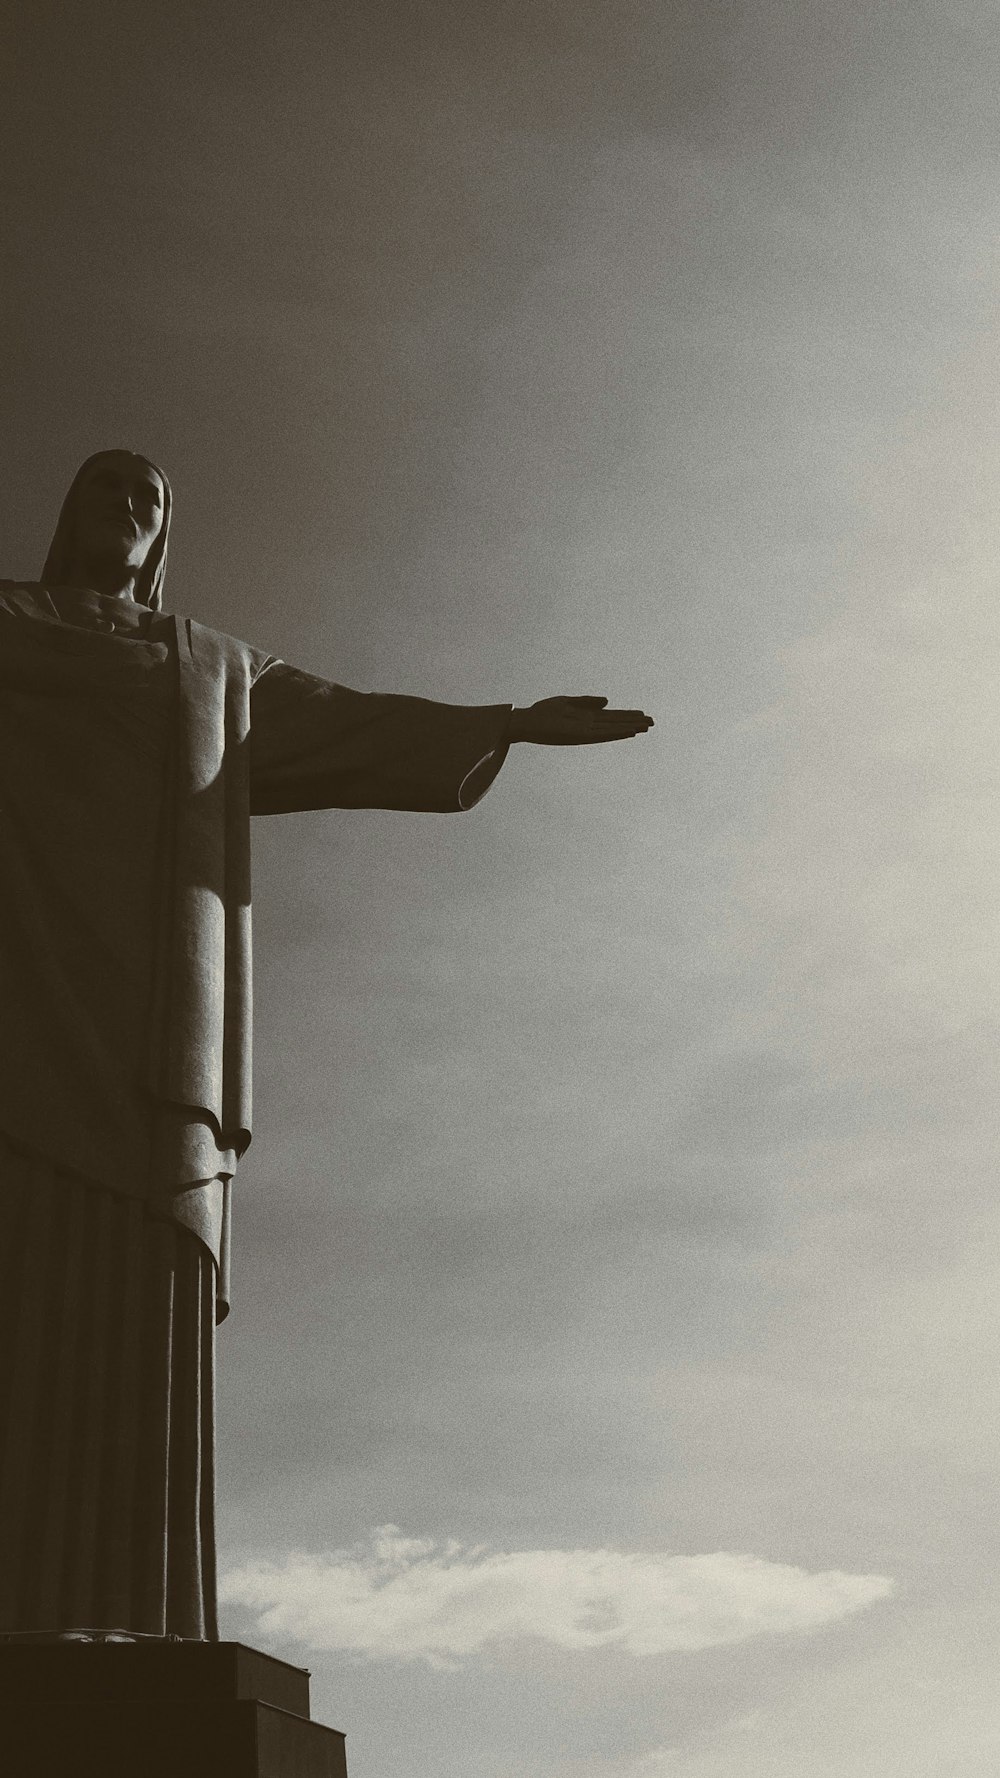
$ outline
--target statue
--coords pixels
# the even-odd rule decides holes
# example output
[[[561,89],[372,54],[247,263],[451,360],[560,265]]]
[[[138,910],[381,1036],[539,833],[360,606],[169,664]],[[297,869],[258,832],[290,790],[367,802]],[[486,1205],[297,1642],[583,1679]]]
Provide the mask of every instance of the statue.
[[[229,1307],[228,1221],[231,1181],[250,1138],[250,815],[360,806],[447,813],[469,809],[486,792],[514,742],[575,745],[629,738],[651,726],[644,713],[607,709],[605,698],[549,697],[528,708],[451,706],[413,697],[359,693],[313,676],[161,607],[172,497],[166,475],[142,455],[110,450],[83,463],[64,502],[40,583],[0,582],[0,1325],[0,1638],[217,1639],[214,1528],[214,1332]]]

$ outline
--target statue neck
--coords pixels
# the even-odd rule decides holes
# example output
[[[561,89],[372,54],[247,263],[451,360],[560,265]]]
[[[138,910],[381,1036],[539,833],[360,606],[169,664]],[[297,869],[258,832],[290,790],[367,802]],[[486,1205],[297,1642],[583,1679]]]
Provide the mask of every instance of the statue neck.
[[[74,559],[65,575],[65,584],[89,589],[104,596],[123,600],[134,600],[139,570],[124,564]]]

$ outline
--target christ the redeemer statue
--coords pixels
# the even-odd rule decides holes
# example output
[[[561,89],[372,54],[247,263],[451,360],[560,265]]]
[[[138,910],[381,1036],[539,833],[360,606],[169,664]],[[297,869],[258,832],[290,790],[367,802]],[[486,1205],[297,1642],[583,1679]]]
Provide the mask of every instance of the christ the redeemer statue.
[[[642,712],[607,710],[604,698],[550,697],[528,708],[452,706],[414,697],[359,693],[298,670],[247,644],[161,609],[171,496],[165,474],[140,455],[114,450],[88,459],[70,486],[39,583],[0,582],[0,1638],[69,1635],[217,1639],[214,1518],[214,1327],[227,1311],[230,1182],[250,1138],[250,816],[339,807],[447,812],[469,809],[490,786],[512,742],[573,745],[627,738],[651,726]]]

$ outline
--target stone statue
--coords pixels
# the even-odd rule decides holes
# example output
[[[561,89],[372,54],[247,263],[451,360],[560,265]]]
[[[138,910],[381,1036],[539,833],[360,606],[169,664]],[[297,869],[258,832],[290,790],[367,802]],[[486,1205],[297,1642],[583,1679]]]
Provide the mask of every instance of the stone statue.
[[[249,645],[161,609],[172,495],[165,474],[141,455],[115,450],[89,458],[71,484],[39,583],[0,582],[0,1420],[0,1639],[59,1636],[217,1638],[214,1533],[214,1331],[229,1305],[228,1227],[231,1180],[250,1139],[250,816],[335,807],[461,812],[484,795],[514,742],[570,745],[626,739],[651,726],[642,712],[607,710],[605,698],[550,697],[528,708],[451,706],[414,697],[360,693],[302,672]]]

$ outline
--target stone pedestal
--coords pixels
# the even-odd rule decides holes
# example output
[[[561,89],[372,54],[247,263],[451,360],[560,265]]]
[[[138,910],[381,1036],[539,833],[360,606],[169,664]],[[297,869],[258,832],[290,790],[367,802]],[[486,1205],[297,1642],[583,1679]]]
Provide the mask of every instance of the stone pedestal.
[[[0,1771],[14,1778],[347,1778],[343,1734],[309,1720],[309,1673],[238,1643],[134,1643],[0,1644]]]

